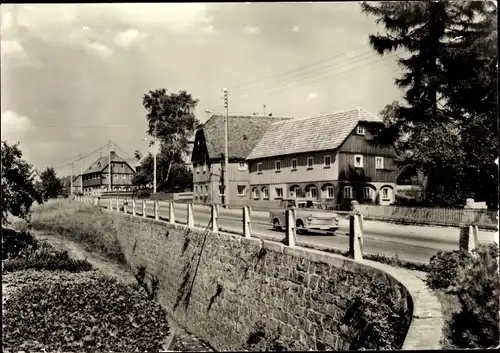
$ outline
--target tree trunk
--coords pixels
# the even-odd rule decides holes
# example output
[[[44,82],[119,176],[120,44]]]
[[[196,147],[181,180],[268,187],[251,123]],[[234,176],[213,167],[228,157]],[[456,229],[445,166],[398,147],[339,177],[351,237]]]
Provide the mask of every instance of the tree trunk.
[[[167,170],[167,174],[166,176],[165,181],[167,184],[167,188],[168,186],[168,181],[169,177],[172,164],[174,152],[174,151],[173,149],[171,156],[171,160],[170,158],[169,165]]]

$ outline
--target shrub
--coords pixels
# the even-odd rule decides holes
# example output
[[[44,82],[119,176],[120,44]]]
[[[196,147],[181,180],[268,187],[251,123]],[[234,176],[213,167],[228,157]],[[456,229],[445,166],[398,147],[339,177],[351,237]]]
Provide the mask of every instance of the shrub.
[[[345,341],[350,342],[349,350],[358,350],[362,349],[379,350],[388,350],[401,349],[409,326],[411,315],[410,309],[407,305],[407,299],[403,292],[398,292],[390,285],[384,281],[377,280],[368,285],[360,285],[348,302],[348,306],[345,314],[341,322],[340,329]]]
[[[363,257],[368,260],[390,265],[395,267],[404,268],[411,270],[417,271],[428,272],[429,270],[429,265],[424,263],[418,263],[399,259],[397,255],[394,257],[388,257],[384,255],[380,254],[364,254]]]
[[[428,267],[429,269],[427,279],[428,286],[433,289],[441,289],[446,290],[456,284],[457,273],[460,267],[464,266],[471,261],[471,255],[466,250],[453,250],[455,251],[445,252],[440,251],[435,255],[431,257]]]
[[[46,243],[41,243],[38,247],[38,249],[30,253],[25,257],[12,258],[8,259],[3,262],[3,271],[8,273],[18,271],[30,269],[54,271],[61,270],[72,272],[92,271],[92,266],[87,260],[76,260],[69,257],[67,251],[57,251],[50,245]]]
[[[14,258],[25,257],[32,251],[36,250],[37,246],[37,242],[33,235],[28,232],[18,232],[12,229],[4,228],[2,226],[2,260],[5,260],[9,258]]]
[[[498,263],[499,250],[497,244],[480,245],[475,251],[469,262],[457,270],[455,285],[449,292],[456,295],[461,306],[461,311],[454,314],[450,323],[450,331],[448,335],[451,342],[459,348],[492,348],[499,345],[500,319],[499,315],[500,305],[500,279]]]
[[[35,271],[25,271],[4,275],[3,283],[15,282],[20,283],[20,287],[11,292],[5,303],[3,319],[3,350],[20,351],[35,351],[100,352],[114,351],[118,352],[159,351],[168,332],[166,313],[159,304],[147,299],[143,290],[136,286],[125,285],[96,271],[77,274],[61,272]]]

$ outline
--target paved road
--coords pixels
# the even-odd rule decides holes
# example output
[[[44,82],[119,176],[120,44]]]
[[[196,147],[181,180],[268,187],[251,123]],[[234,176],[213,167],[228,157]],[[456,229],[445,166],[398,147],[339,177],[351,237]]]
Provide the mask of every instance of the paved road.
[[[459,228],[453,227],[416,226],[394,224],[376,221],[370,221],[364,220],[364,252],[374,254],[382,254],[388,256],[397,256],[401,259],[422,262],[426,262],[439,250],[449,251],[458,248]],[[339,230],[333,235],[312,234],[298,235],[296,240],[317,245],[326,246],[343,250],[348,250],[348,237],[349,221],[341,217]],[[268,220],[268,213],[261,211],[252,211],[251,217],[252,221],[252,234],[261,237],[284,238],[284,232],[274,231]],[[242,233],[242,211],[237,209],[220,209],[218,225],[221,230]],[[210,219],[210,207],[201,205],[194,205],[194,217],[195,225],[204,228],[208,226]],[[498,233],[484,230],[479,230],[478,239],[480,243],[498,242]],[[183,204],[175,204],[175,211],[176,222],[186,223],[187,217],[187,206]],[[160,203],[160,217],[168,219],[168,203]],[[147,206],[147,214],[153,217],[153,201],[148,201]],[[140,203],[137,203],[137,210],[140,214]]]

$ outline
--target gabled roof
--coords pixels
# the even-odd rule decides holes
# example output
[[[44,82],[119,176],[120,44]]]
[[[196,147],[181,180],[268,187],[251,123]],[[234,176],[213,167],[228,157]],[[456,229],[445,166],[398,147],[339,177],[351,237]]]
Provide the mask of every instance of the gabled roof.
[[[83,174],[86,174],[100,172],[102,171],[108,166],[109,162],[109,156],[105,156],[99,158],[84,171]],[[120,157],[115,153],[111,158],[112,162],[122,162],[127,163],[135,172],[135,162],[131,165],[130,163],[131,159],[125,159]]]
[[[236,115],[228,115],[228,146],[229,158],[238,158],[245,159],[262,137],[268,129],[270,125],[276,122],[291,119],[290,117],[260,116],[252,115],[248,116]],[[213,115],[202,127],[209,156],[212,159],[220,158],[221,154],[224,153],[224,119],[223,115]]]
[[[315,117],[299,118],[286,121],[276,122],[269,127],[262,138],[246,159],[257,159],[284,155],[336,149],[342,144],[359,122],[370,122],[383,123],[382,119],[360,108],[339,112]]]

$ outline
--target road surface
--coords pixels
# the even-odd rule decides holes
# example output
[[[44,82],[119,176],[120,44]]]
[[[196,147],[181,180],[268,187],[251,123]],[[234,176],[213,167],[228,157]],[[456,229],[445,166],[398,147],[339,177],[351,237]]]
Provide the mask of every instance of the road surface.
[[[440,250],[447,251],[458,249],[459,228],[455,227],[422,226],[404,225],[364,220],[364,226],[363,249],[364,253],[379,254],[392,257],[397,256],[401,259],[418,262],[428,262],[431,256],[435,255]],[[348,251],[349,245],[348,233],[349,229],[349,222],[347,218],[340,218],[340,227],[335,235],[310,234],[297,235],[297,241],[315,245],[324,246]],[[268,213],[263,211],[252,211],[251,216],[252,223],[251,227],[253,236],[265,238],[285,238],[285,232],[274,230],[268,219]],[[242,211],[237,209],[225,209],[220,207],[218,225],[220,230],[241,233],[243,228],[242,219]],[[194,222],[197,227],[206,228],[209,224],[211,215],[209,206],[199,205],[194,205]],[[187,220],[187,204],[174,204],[176,222],[185,224]],[[498,242],[498,232],[479,230],[478,237],[479,243]],[[168,219],[168,202],[160,202],[160,218]],[[147,215],[153,217],[153,201],[146,201]],[[137,201],[136,212],[141,213],[141,204]],[[128,211],[131,212],[131,202],[129,202]]]

